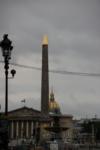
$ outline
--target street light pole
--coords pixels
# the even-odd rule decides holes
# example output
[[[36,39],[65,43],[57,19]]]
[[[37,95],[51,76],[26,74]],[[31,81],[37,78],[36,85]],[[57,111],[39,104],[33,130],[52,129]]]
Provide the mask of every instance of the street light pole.
[[[4,65],[5,73],[5,116],[9,115],[8,114],[8,73],[9,65],[9,61],[11,58],[11,51],[13,50],[12,41],[11,42],[8,38],[8,34],[4,34],[3,39],[0,43],[0,46],[2,51],[2,55],[4,58],[5,67]]]
[[[8,117],[7,119],[8,113],[8,77],[9,79],[8,75],[9,71],[8,73],[9,67],[9,61],[11,58],[11,51],[13,50],[12,41],[11,42],[8,38],[8,34],[4,34],[3,39],[4,40],[0,41],[0,45],[2,52],[2,56],[4,57],[4,61],[5,65],[4,64],[5,74],[5,112],[6,120],[4,121],[6,121],[5,125],[6,123],[6,128],[4,132],[5,135],[3,136],[5,137],[3,143],[4,146],[2,147],[6,150],[8,150]],[[12,70],[11,71],[11,72],[13,78],[16,72],[14,69]]]
[[[5,68],[4,66],[5,70],[5,114],[7,117],[8,113],[8,73],[9,65],[7,57],[5,57]]]

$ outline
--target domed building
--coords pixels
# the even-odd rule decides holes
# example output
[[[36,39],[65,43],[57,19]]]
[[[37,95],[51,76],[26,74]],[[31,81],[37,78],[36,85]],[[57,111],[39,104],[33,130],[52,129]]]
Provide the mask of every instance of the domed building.
[[[60,138],[64,140],[67,139],[72,139],[72,120],[73,116],[71,115],[61,113],[60,105],[59,104],[55,99],[55,98],[54,94],[53,89],[50,94],[49,103],[49,116],[52,120],[51,121],[51,125],[46,127],[45,129],[51,133],[53,133],[54,133],[53,136],[55,136],[55,138]],[[52,138],[52,134],[51,135]]]
[[[55,101],[55,99],[53,91],[52,90],[50,94],[49,107],[49,114],[53,114],[51,113],[56,114],[61,114],[60,107],[57,101]]]

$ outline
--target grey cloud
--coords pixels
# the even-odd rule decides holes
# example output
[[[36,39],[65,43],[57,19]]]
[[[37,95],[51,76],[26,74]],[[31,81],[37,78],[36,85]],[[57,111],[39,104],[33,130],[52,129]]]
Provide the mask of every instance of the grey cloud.
[[[49,68],[52,69],[87,72],[100,72],[100,63],[99,59],[100,53],[100,18],[99,20],[100,12],[100,2],[97,0],[61,0],[41,0],[28,0],[30,1],[22,0],[8,0],[10,1],[5,0],[0,2],[0,39],[4,33],[8,33],[10,38],[13,42],[14,46],[14,49],[12,53],[12,58],[11,62],[14,62],[26,65],[35,66],[41,67],[41,57],[42,52],[41,43],[43,35],[47,34],[49,38]],[[99,78],[84,77],[70,76],[59,75],[50,73],[50,88],[53,86],[55,90],[57,100],[61,105],[62,111],[65,113],[72,113],[73,115],[80,116],[80,114],[86,115],[85,113],[91,114],[97,112],[100,117],[99,107],[99,88],[100,90]],[[17,72],[16,76],[13,81],[9,81],[9,96],[10,100],[9,105],[9,109],[20,107],[20,99],[25,97],[31,102],[27,102],[27,106],[31,106],[31,103],[38,108],[40,108],[41,86],[41,71],[29,70],[16,67]],[[0,78],[0,103],[2,103],[4,109],[4,101],[3,97],[4,85],[4,69],[2,64],[0,68],[0,73],[3,78]],[[0,59],[4,60],[0,54]],[[69,96],[71,92],[73,96]],[[14,68],[11,65],[10,68]]]

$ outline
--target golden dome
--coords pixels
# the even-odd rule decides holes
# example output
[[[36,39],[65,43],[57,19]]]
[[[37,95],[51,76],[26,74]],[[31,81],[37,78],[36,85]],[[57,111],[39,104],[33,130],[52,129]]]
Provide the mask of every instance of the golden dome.
[[[50,94],[49,107],[49,112],[55,113],[59,114],[60,112],[60,107],[58,103],[56,102],[58,101],[55,101],[53,90]]]
[[[55,100],[54,102],[50,101],[49,102],[49,109],[59,109],[59,105]]]

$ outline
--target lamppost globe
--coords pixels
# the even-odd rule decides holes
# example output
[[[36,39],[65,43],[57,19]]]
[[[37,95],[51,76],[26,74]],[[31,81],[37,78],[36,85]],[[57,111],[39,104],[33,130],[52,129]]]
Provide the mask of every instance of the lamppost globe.
[[[14,69],[11,70],[12,77],[14,77],[16,73],[16,70]]]
[[[13,46],[11,45],[12,43],[8,38],[8,34],[4,34],[3,39],[0,43],[0,46],[2,50],[2,53],[3,57],[7,57],[8,60],[11,59],[11,51],[13,50]]]

